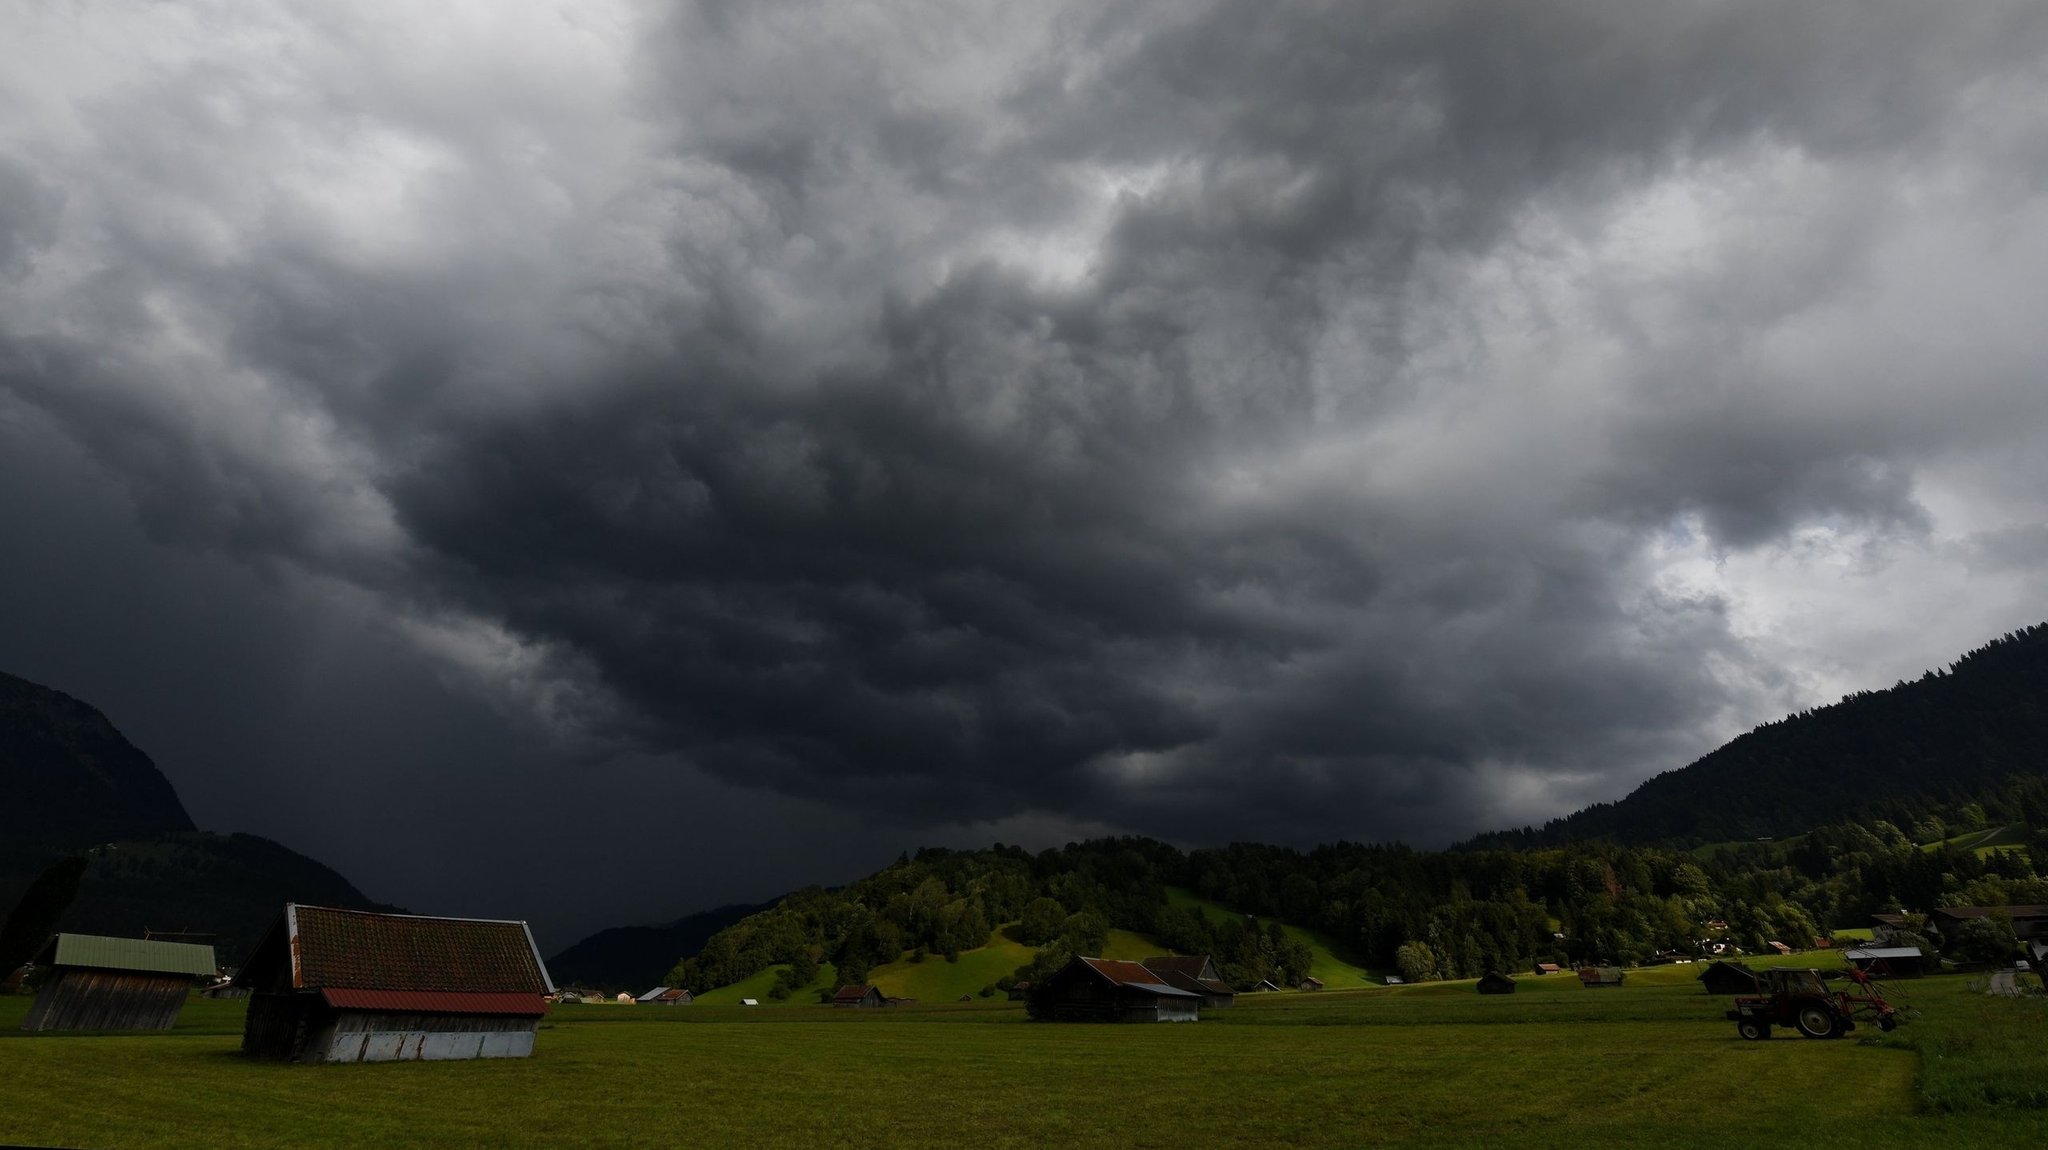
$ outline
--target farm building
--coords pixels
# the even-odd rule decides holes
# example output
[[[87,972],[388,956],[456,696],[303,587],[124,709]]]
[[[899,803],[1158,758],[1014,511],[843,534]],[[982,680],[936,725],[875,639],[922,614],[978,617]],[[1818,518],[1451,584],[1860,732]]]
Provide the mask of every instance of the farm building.
[[[1900,914],[1879,913],[1871,915],[1868,924],[1871,930],[1873,942],[1880,945],[1888,943],[1900,935],[1916,932],[1922,927],[1919,917]]]
[[[1619,967],[1609,966],[1589,966],[1579,968],[1576,973],[1584,987],[1617,987],[1622,985],[1625,977],[1624,973]]]
[[[386,914],[290,904],[262,938],[234,981],[252,990],[242,1046],[246,1054],[279,1061],[324,1062],[461,1059],[529,1056],[553,985],[524,922]]]
[[[197,981],[215,974],[215,957],[211,945],[117,938],[65,933],[56,935],[36,956],[35,966],[51,968],[20,1028],[29,1031],[66,1030],[160,1030],[171,1028]]]
[[[662,1005],[671,1006],[692,1004],[693,996],[689,989],[664,987],[655,988],[640,996],[637,1000],[640,1004]]]
[[[1873,975],[1888,977],[1918,977],[1922,972],[1924,961],[1923,953],[1917,946],[1894,947],[1862,947],[1845,950],[1842,955],[1847,963]]]
[[[871,985],[850,985],[840,987],[833,997],[832,1005],[836,1007],[861,1008],[875,1008],[890,1005],[889,1001],[878,988]]]
[[[1515,981],[1502,973],[1490,971],[1478,980],[1476,988],[1479,994],[1487,995],[1510,994],[1515,993],[1516,987]]]
[[[1560,973],[1562,968],[1559,964],[1546,962],[1539,962],[1534,964],[1534,973],[1539,976]]]
[[[1794,953],[1793,948],[1789,945],[1780,941],[1772,940],[1765,944],[1767,949],[1782,956],[1789,956]]]
[[[1204,996],[1167,985],[1140,963],[1076,956],[1060,971],[1036,984],[1027,1003],[1027,1011],[1034,1019],[1054,1021],[1157,1022],[1197,1021]]]
[[[1707,995],[1755,994],[1759,990],[1759,975],[1745,964],[1733,961],[1719,961],[1708,965],[1697,977]]]
[[[1319,978],[1311,976],[1302,979],[1297,985],[1297,989],[1301,991],[1318,991],[1325,988],[1325,983]]]
[[[1232,1006],[1236,991],[1221,978],[1209,956],[1197,956],[1162,956],[1144,959],[1141,965],[1158,976],[1158,980],[1170,986],[1201,995],[1205,1007],[1218,1008]]]
[[[1028,998],[1032,985],[1029,980],[1021,980],[1012,984],[1007,993],[1008,999],[1012,1001],[1021,1001]]]
[[[2031,905],[1939,907],[1931,911],[1926,924],[1931,933],[1945,937],[1961,924],[1971,920],[2000,915],[2008,919],[2018,940],[2024,943],[2040,938],[2048,938],[2048,905]]]

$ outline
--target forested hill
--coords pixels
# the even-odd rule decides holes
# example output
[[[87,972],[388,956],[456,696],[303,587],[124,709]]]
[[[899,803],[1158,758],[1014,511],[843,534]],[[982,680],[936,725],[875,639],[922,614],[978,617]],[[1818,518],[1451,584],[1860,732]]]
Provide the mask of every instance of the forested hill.
[[[1858,692],[1837,703],[1761,726],[1685,767],[1653,777],[1618,802],[1597,804],[1536,829],[1482,835],[1466,847],[1529,847],[1604,838],[1618,842],[1683,846],[1799,834],[1815,826],[1865,815],[1909,819],[1915,806],[1939,805],[1971,796],[2013,775],[2048,774],[2048,622],[2003,636],[1942,669],[1883,690]]]

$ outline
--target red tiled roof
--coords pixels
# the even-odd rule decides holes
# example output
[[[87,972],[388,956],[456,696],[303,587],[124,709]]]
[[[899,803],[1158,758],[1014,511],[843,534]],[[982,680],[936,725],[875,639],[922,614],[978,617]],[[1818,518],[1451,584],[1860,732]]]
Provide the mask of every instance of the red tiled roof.
[[[435,991],[542,994],[552,989],[524,923],[384,914],[307,906],[289,907],[296,929],[292,940],[297,960],[293,985],[307,989],[341,988],[417,992]]]
[[[381,990],[342,988],[325,988],[319,993],[327,1005],[339,1009],[391,1011],[404,1013],[539,1016],[547,1014],[547,1004],[540,994]]]
[[[1077,956],[1077,960],[1116,984],[1130,986],[1161,994],[1176,995],[1193,995],[1189,992],[1164,984],[1158,976],[1138,962]]]

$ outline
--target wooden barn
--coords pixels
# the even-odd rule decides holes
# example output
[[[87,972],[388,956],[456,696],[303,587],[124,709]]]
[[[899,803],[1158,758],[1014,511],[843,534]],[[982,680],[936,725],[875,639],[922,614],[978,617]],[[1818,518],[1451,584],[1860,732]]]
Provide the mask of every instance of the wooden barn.
[[[1925,965],[1923,952],[1917,946],[1892,946],[1888,947],[1861,947],[1848,949],[1843,952],[1845,962],[1875,976],[1882,977],[1920,977]]]
[[[876,1008],[888,1006],[890,1002],[877,987],[870,985],[847,985],[839,988],[832,999],[832,1005],[836,1007],[859,1008]]]
[[[1167,985],[1202,996],[1203,1006],[1213,1008],[1229,1007],[1233,1004],[1236,991],[1222,979],[1208,955],[1196,956],[1158,956],[1144,959],[1141,964]]]
[[[684,988],[657,987],[638,997],[639,1004],[674,1006],[691,1004],[693,1000],[692,992]]]
[[[1620,968],[1612,966],[1586,966],[1578,969],[1576,973],[1584,987],[1617,987],[1622,985],[1626,974]]]
[[[396,915],[289,904],[264,936],[234,981],[252,990],[243,1040],[244,1053],[267,1059],[315,1063],[525,1057],[532,1053],[535,1032],[553,985],[524,922]]]
[[[1536,962],[1534,966],[1534,973],[1539,976],[1560,973],[1562,968],[1559,964],[1547,962]]]
[[[20,1028],[29,1031],[68,1030],[164,1030],[172,1027],[195,984],[216,972],[213,947],[197,944],[58,933],[33,960],[37,968],[51,968]]]
[[[1076,956],[1068,965],[1034,986],[1026,1008],[1034,1019],[1054,1021],[1147,1022],[1189,1022],[1198,1020],[1203,996],[1167,985],[1141,963]]]
[[[1697,977],[1707,995],[1758,994],[1760,980],[1756,972],[1743,963],[1731,961],[1717,961],[1704,968]]]
[[[1512,994],[1516,992],[1516,984],[1513,979],[1497,971],[1489,971],[1477,981],[1477,992],[1484,995]]]

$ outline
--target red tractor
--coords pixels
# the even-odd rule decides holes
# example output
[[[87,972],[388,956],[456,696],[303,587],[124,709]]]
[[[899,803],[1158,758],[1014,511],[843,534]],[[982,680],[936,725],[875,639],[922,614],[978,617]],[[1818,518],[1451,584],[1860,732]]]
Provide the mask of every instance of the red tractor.
[[[1772,1026],[1792,1026],[1807,1038],[1836,1038],[1854,1029],[1858,1013],[1870,1014],[1881,1031],[1891,1031],[1898,1023],[1898,1012],[1864,971],[1851,969],[1843,972],[1856,985],[1858,993],[1829,989],[1818,970],[1773,969],[1763,972],[1757,996],[1739,996],[1725,1016],[1736,1023],[1738,1032],[1743,1039],[1758,1040],[1770,1037]]]

